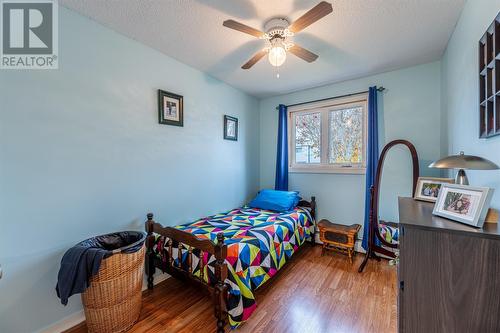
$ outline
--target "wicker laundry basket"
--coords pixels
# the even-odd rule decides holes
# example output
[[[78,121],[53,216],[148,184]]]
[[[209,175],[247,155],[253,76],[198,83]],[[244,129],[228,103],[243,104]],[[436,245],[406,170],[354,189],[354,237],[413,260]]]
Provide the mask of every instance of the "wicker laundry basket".
[[[89,333],[110,333],[123,332],[131,328],[139,318],[142,302],[142,288],[144,267],[145,249],[143,243],[141,249],[133,253],[129,253],[117,252],[110,257],[102,261],[98,274],[91,278],[90,285],[82,295],[87,328]]]

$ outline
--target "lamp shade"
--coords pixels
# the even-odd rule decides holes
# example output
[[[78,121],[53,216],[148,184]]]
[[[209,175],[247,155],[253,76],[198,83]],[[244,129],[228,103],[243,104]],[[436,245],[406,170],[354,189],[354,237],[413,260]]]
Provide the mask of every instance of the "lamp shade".
[[[499,166],[487,159],[481,157],[470,155],[466,155],[461,151],[459,155],[452,155],[441,159],[434,162],[429,165],[430,168],[458,169],[483,170],[490,170],[499,169]]]

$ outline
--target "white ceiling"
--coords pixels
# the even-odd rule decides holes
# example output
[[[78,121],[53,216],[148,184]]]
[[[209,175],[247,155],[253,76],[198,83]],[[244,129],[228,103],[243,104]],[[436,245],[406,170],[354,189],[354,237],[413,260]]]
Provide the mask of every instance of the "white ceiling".
[[[290,54],[280,70],[280,78],[276,79],[274,69],[265,58],[249,70],[242,70],[240,66],[265,45],[263,40],[223,27],[222,22],[227,19],[234,19],[257,29],[263,29],[264,22],[272,17],[281,16],[293,21],[321,1],[319,0],[60,0],[61,4],[95,20],[122,34],[149,46],[257,97],[265,97],[364,76],[437,60],[441,57],[461,12],[465,0],[331,0],[334,12],[295,35],[293,41],[319,55],[318,60],[310,64]]]

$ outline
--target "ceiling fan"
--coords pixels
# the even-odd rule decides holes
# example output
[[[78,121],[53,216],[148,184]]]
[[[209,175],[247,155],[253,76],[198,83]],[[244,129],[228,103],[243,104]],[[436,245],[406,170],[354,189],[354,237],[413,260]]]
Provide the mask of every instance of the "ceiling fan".
[[[264,29],[266,33],[233,20],[227,20],[223,22],[223,26],[266,40],[266,47],[258,52],[240,68],[245,69],[249,69],[267,54],[268,59],[272,66],[278,67],[282,65],[286,59],[286,53],[289,52],[302,59],[310,63],[317,59],[318,55],[291,42],[290,38],[313,23],[319,20],[333,11],[332,5],[326,1],[322,1],[291,24],[284,18],[274,18],[266,22]]]

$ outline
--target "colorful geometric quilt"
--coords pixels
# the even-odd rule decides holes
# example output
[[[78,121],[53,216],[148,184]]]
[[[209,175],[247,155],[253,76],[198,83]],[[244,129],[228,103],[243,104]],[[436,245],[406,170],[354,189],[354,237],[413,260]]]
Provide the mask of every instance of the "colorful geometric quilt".
[[[384,240],[391,244],[398,244],[399,242],[399,228],[388,225],[381,222],[380,222],[378,226],[379,226],[379,231]]]
[[[228,309],[230,326],[235,328],[248,319],[257,306],[253,292],[273,276],[285,264],[304,241],[310,238],[314,222],[307,208],[296,207],[292,212],[283,213],[255,208],[243,207],[223,213],[200,219],[192,223],[176,226],[178,229],[189,232],[200,238],[207,238],[217,243],[216,237],[218,233],[223,232],[228,249],[227,254],[228,277],[225,282],[229,285]],[[204,252],[202,260],[204,281],[208,283],[215,283],[214,267],[215,257]],[[168,239],[162,236],[157,235],[155,249],[156,254],[166,264],[167,257],[165,251],[165,246]],[[199,264],[200,250],[193,250],[192,270],[195,276],[200,277]],[[188,270],[188,250],[182,250],[181,264],[184,269]],[[174,260],[174,265],[179,265],[177,244],[173,243],[172,255]]]

